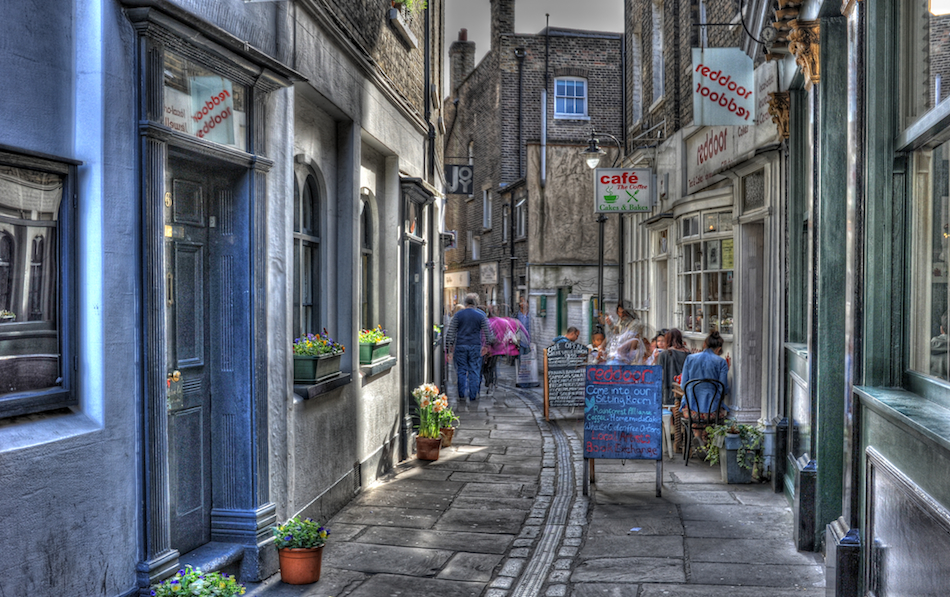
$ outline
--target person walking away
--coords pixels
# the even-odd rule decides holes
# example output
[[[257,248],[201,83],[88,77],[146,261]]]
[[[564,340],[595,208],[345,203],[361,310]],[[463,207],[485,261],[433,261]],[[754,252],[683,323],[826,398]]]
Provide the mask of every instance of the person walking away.
[[[450,361],[454,359],[457,373],[457,385],[460,401],[466,398],[471,401],[478,399],[481,379],[482,348],[496,341],[486,316],[477,309],[478,295],[470,292],[463,300],[464,308],[452,318],[446,336],[446,344]]]
[[[496,386],[497,378],[497,364],[498,356],[503,353],[499,351],[504,343],[503,339],[508,328],[503,318],[497,316],[497,306],[493,306],[488,307],[488,323],[490,328],[496,339],[496,342],[487,347],[483,347],[482,368],[482,376],[485,383],[486,391],[486,395],[492,395]]]
[[[667,347],[659,356],[658,363],[662,368],[662,395],[664,404],[674,404],[674,397],[672,393],[672,387],[676,377],[681,375],[689,351],[684,343],[681,331],[676,328],[672,328],[667,332],[665,340]]]
[[[681,385],[685,389],[688,382],[694,379],[714,379],[723,384],[723,402],[719,412],[720,418],[726,416],[728,408],[725,404],[725,396],[729,394],[728,377],[728,363],[720,356],[722,352],[723,340],[718,331],[712,331],[705,340],[703,352],[689,355],[686,359],[683,368]],[[690,415],[694,421],[708,419],[715,391],[709,384],[702,384],[693,391],[691,398],[694,402]],[[700,439],[705,444],[704,432],[694,429],[694,436]],[[680,409],[685,411],[687,403],[685,399]]]

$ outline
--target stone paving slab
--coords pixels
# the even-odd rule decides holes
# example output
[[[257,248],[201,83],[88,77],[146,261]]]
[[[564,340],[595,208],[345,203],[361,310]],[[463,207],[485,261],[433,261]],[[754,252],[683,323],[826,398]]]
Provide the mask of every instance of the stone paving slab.
[[[570,578],[572,583],[591,582],[626,583],[659,582],[674,583],[678,582],[685,583],[686,579],[683,560],[674,558],[628,557],[594,559],[583,561],[576,567]]]
[[[786,507],[776,507],[756,506],[737,504],[713,504],[696,503],[692,504],[681,504],[680,509],[683,520],[735,520],[743,522],[778,521],[792,522],[791,510]]]
[[[541,463],[527,464],[510,464],[506,463],[502,467],[501,473],[505,475],[517,475],[537,477],[541,472],[542,468]]]
[[[352,543],[328,543],[324,550],[323,561],[331,567],[370,573],[390,573],[421,577],[435,576],[454,553],[452,551],[372,544]]]
[[[508,448],[533,448],[540,453],[543,442],[539,437],[537,440],[517,439],[503,438],[493,436],[489,437],[474,437],[470,443],[472,445],[495,446],[504,446]]]
[[[527,514],[524,510],[506,510],[502,509],[482,510],[452,508],[443,515],[435,526],[433,530],[450,531],[463,531],[493,533],[509,533],[514,535],[519,532]]]
[[[362,584],[346,597],[479,597],[484,589],[484,583],[477,583],[429,578],[414,578],[410,576],[382,574],[373,577]]]
[[[482,473],[462,472],[455,472],[450,477],[450,481],[469,483],[477,482],[484,483],[492,483],[515,484],[524,485],[538,483],[538,473],[531,475],[521,475],[515,474],[507,475],[502,473],[487,475]]]
[[[744,522],[740,524],[734,520],[727,521],[682,521],[686,537],[712,537],[733,538],[740,537],[748,539],[771,540],[784,542],[791,541],[791,529],[789,524],[783,521],[774,521]]]
[[[444,461],[440,460],[432,463],[431,467],[441,470],[449,470],[453,472],[464,472],[485,474],[486,473],[493,475],[501,472],[503,465],[486,462],[476,462],[464,460],[448,460]]]
[[[422,530],[388,527],[370,527],[356,540],[359,542],[386,545],[493,554],[503,554],[513,542],[515,535],[511,534],[476,532]]]
[[[696,585],[644,584],[640,593],[627,593],[623,596],[638,595],[638,597],[825,597],[824,589],[800,588],[771,588],[764,590],[760,587],[751,587]]]
[[[466,496],[459,496],[453,503],[454,507],[466,509],[491,510],[499,508],[507,509],[530,510],[535,506],[538,500],[527,498],[509,498]]]
[[[350,503],[349,507],[362,506],[366,507],[375,506],[404,507],[408,505],[418,509],[436,509],[441,510],[446,508],[452,504],[454,496],[441,493],[415,493],[391,491],[374,491],[370,490],[357,495]]]
[[[351,524],[342,523],[334,520],[332,527],[329,527],[332,536],[331,541],[337,542],[340,541],[349,541],[367,528],[365,525]]]
[[[750,539],[712,538],[685,538],[686,546],[689,553],[691,562],[715,562],[745,564],[815,565],[822,563],[820,554],[797,551],[791,542],[768,542]]]
[[[247,590],[244,597],[325,597],[341,595],[349,587],[360,583],[371,577],[366,574],[356,571],[332,568],[324,564],[321,570],[321,578],[317,583],[306,585],[291,585],[282,582],[279,573],[258,584],[252,583],[246,584]]]
[[[639,585],[635,584],[621,583],[587,583],[574,586],[573,593],[570,593],[571,597],[629,597],[638,595]]]
[[[729,504],[736,505],[740,503],[733,493],[725,490],[713,491],[701,491],[671,489],[664,487],[663,494],[663,498],[671,503],[682,504],[691,504],[695,503],[710,504]]]
[[[582,560],[587,559],[610,557],[620,554],[631,557],[669,557],[680,558],[684,557],[684,546],[683,537],[678,535],[671,536],[643,535],[636,533],[629,533],[625,535],[610,535],[598,534],[592,529],[578,555]]]
[[[460,497],[468,496],[497,497],[501,498],[520,497],[534,497],[537,492],[537,484],[509,483],[492,483],[488,482],[476,483],[471,482],[466,484],[459,494]]]
[[[704,584],[749,585],[767,587],[790,587],[801,586],[807,588],[816,588],[824,585],[824,577],[823,568],[817,565],[801,566],[758,564],[734,564],[695,562],[691,564],[691,583]]]
[[[358,524],[394,526],[423,529],[432,527],[439,518],[440,512],[430,510],[380,506],[349,506],[332,519],[335,522]]]
[[[414,478],[400,478],[398,482],[391,481],[371,487],[368,491],[395,491],[402,494],[411,493],[438,493],[455,495],[463,487],[463,483],[456,483],[448,481],[436,483],[426,480]]]
[[[488,583],[491,579],[493,571],[502,559],[501,555],[459,552],[455,554],[437,577],[443,579],[468,581]]]
[[[502,453],[507,456],[525,456],[542,457],[542,448],[535,446],[526,446],[508,445]]]

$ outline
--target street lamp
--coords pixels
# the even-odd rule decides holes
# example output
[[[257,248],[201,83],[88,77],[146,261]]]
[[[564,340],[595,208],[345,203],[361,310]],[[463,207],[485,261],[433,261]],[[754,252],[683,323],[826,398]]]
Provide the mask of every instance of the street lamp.
[[[606,214],[600,213],[597,219],[599,226],[598,275],[598,285],[597,298],[598,316],[604,312],[604,246],[605,224],[607,220]],[[595,131],[592,127],[588,146],[580,153],[590,169],[594,170],[599,166],[601,159],[607,154],[599,145],[599,140],[595,135]],[[618,149],[612,167],[617,167],[622,149],[619,141],[610,134],[602,133],[613,140],[616,144]],[[622,273],[622,254],[619,263]]]

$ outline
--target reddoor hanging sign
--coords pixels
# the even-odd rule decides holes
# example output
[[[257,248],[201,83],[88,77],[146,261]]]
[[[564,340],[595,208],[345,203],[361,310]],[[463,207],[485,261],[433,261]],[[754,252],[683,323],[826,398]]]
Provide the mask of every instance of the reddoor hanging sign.
[[[739,48],[716,48],[712,49],[692,48],[693,72],[693,88],[694,124],[699,126],[718,125],[752,125],[755,121],[754,67],[752,59]]]
[[[648,212],[652,210],[653,200],[653,170],[648,168],[633,169],[611,168],[598,168],[594,170],[595,213],[615,213]]]

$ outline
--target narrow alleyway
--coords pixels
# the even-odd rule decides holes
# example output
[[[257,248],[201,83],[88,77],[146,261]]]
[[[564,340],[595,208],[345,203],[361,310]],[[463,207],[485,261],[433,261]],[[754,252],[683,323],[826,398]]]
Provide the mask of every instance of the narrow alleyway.
[[[663,498],[655,498],[655,462],[597,460],[596,483],[589,499],[581,494],[583,411],[552,410],[551,423],[543,420],[541,391],[514,388],[513,368],[500,366],[500,387],[494,396],[482,396],[477,403],[454,405],[461,420],[452,448],[443,448],[438,462],[407,461],[385,481],[364,491],[328,523],[333,535],[325,550],[321,582],[297,587],[280,582],[279,574],[247,590],[250,597],[369,597],[390,596],[435,597],[630,596],[777,597],[825,594],[821,555],[796,552],[792,544],[791,512],[782,496],[773,493],[768,485],[722,485],[718,471],[695,459],[687,468],[679,455],[664,462]]]

